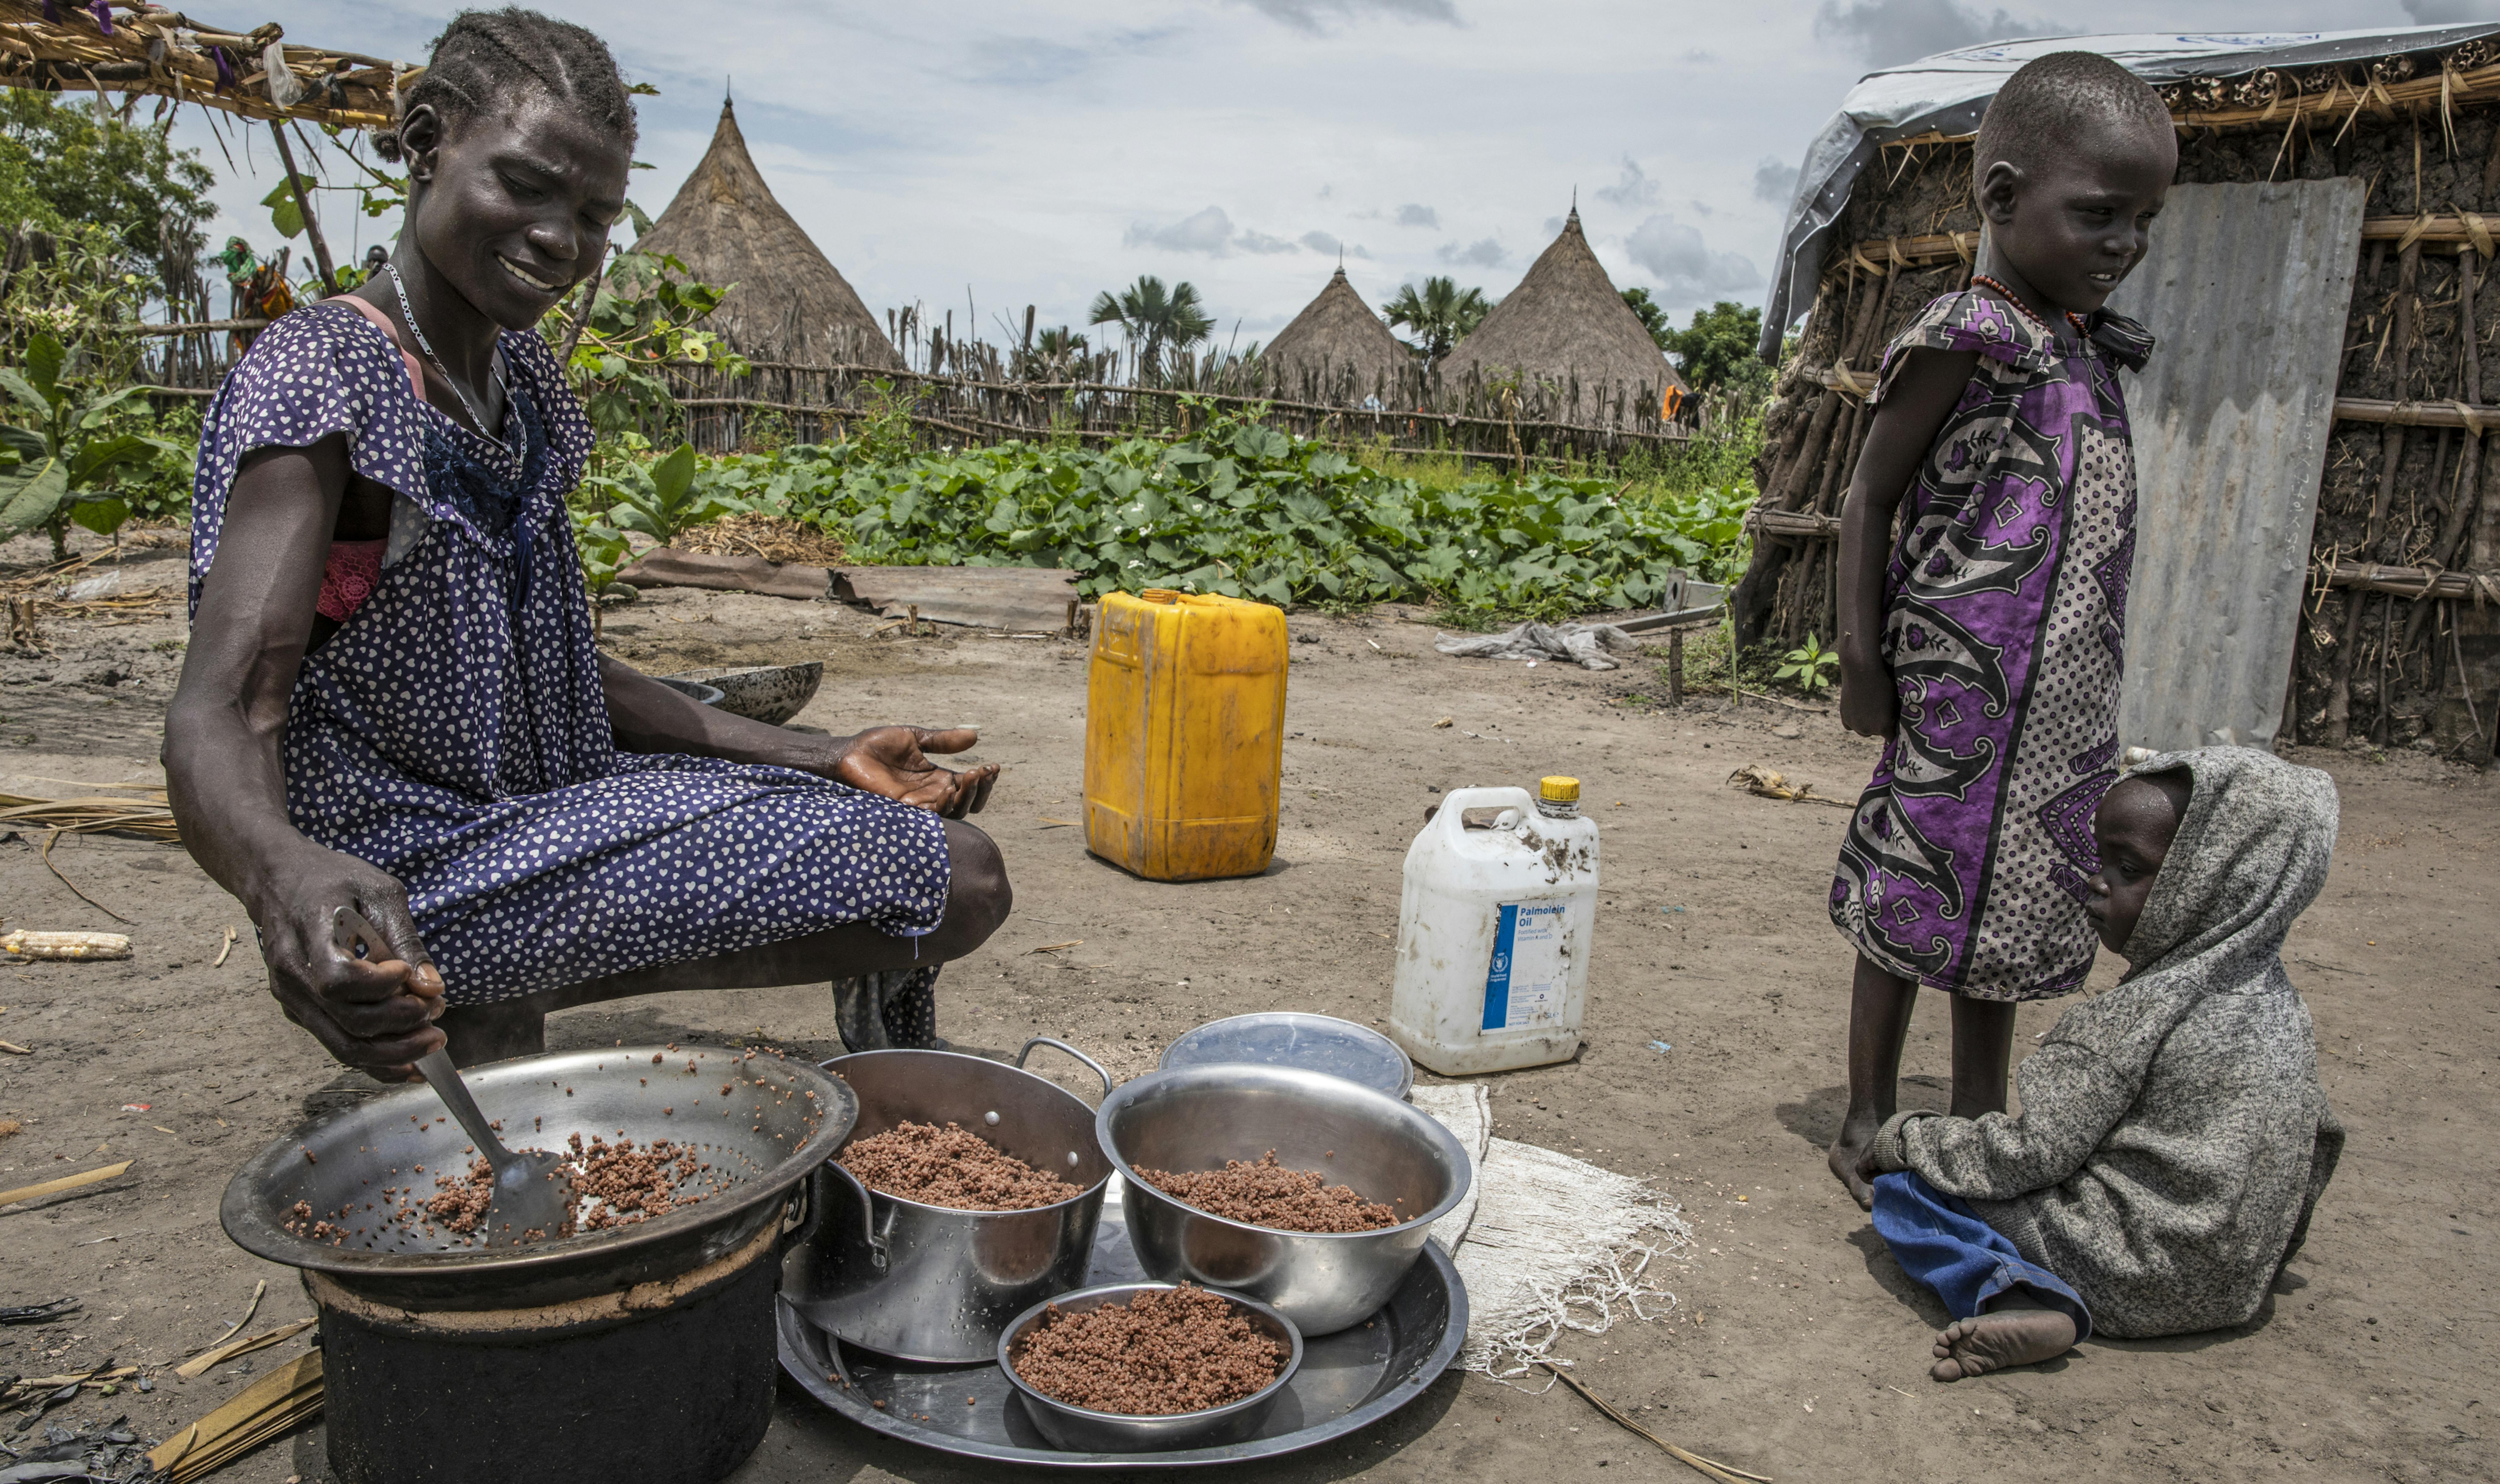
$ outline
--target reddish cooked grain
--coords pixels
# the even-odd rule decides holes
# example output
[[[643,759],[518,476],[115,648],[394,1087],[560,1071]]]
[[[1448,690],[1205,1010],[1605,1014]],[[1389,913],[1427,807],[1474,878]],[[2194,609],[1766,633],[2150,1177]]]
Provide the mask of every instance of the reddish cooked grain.
[[[1172,1173],[1137,1167],[1137,1176],[1156,1188],[1191,1206],[1222,1217],[1270,1229],[1316,1233],[1345,1233],[1376,1230],[1397,1225],[1400,1220],[1391,1205],[1365,1201],[1346,1185],[1329,1185],[1321,1173],[1290,1170],[1280,1166],[1272,1149],[1256,1162],[1229,1160],[1223,1170]]]
[[[1126,1416],[1167,1416],[1222,1406],[1253,1395],[1276,1380],[1288,1353],[1286,1347],[1256,1328],[1231,1303],[1186,1283],[1175,1289],[1139,1292],[1126,1305],[1108,1305],[1078,1314],[1053,1307],[1021,1339],[1011,1359],[1017,1375],[1037,1392],[1068,1404]]]
[[[996,1211],[1027,1210],[1055,1205],[1081,1195],[1081,1188],[1052,1174],[1036,1170],[950,1121],[943,1126],[905,1122],[886,1132],[853,1142],[840,1153],[839,1162],[872,1190],[923,1204],[958,1210]]]
[[[585,1148],[577,1133],[569,1139],[569,1148],[579,1162],[574,1180],[577,1194],[594,1202],[580,1221],[580,1229],[592,1231],[632,1224],[664,1215],[678,1207],[699,1203],[704,1195],[685,1189],[709,1169],[691,1147],[659,1139],[640,1147],[630,1139],[611,1145],[595,1136]]]

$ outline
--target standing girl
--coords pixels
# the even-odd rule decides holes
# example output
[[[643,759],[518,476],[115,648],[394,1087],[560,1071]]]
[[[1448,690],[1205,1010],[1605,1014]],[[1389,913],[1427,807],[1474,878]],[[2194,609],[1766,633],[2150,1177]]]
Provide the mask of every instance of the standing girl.
[[[2083,907],[2096,860],[2089,821],[2116,777],[2123,610],[2134,539],[2135,469],[2118,371],[2140,368],[2153,343],[2142,328],[2101,306],[2139,260],[2177,166],[2176,134],[2159,96],[2118,64],[2091,52],[2058,52],[2032,61],[2012,76],[1988,108],[1974,152],[1974,188],[1987,228],[1971,288],[1930,303],[1888,347],[1869,403],[1875,415],[1843,509],[1839,569],[1844,724],[1888,742],[1846,835],[1830,898],[1831,919],[1858,950],[1849,1044],[1850,1107],[1828,1161],[1862,1208],[1872,1200],[1859,1158],[1894,1108],[1900,1056],[1920,984],[1953,994],[1953,1113],[2003,1112],[2016,1004],[2079,988],[2093,960],[2095,934]]]

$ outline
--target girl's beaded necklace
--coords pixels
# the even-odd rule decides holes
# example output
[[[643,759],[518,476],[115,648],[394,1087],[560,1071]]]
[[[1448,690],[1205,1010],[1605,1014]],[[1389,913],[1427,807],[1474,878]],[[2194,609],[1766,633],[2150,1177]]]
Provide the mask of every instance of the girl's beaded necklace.
[[[1990,275],[1975,274],[1972,279],[1973,285],[1983,285],[1995,291],[2023,314],[2044,328],[2050,323],[2003,283]],[[2082,339],[2089,340],[2089,328],[2084,317],[2067,310],[2063,316]]]
[[[470,414],[477,431],[497,446],[509,452],[509,445],[492,431],[482,411],[452,376],[446,365],[431,345],[412,311],[400,273],[392,263],[385,262],[382,269],[390,274],[405,320],[422,351],[442,374]],[[495,368],[495,361],[490,358],[489,374],[498,390],[503,392],[509,402],[509,386]]]

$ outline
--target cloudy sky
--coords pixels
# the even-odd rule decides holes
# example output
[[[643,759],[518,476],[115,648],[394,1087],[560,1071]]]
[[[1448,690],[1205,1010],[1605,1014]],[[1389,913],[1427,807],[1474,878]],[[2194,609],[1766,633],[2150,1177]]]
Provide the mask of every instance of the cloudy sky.
[[[2077,12],[2018,0],[549,0],[543,7],[601,32],[632,79],[658,86],[642,104],[638,203],[656,216],[708,143],[725,84],[758,162],[782,202],[875,309],[921,303],[932,312],[1079,323],[1097,292],[1152,273],[1198,285],[1227,336],[1261,339],[1287,321],[1323,284],[1341,252],[1356,287],[1377,306],[1400,283],[1447,273],[1497,295],[1508,291],[1558,229],[1576,188],[1586,230],[1619,286],[1645,285],[1678,315],[1723,297],[1759,305],[1798,155],[1863,71],[1999,36],[2051,34]],[[2103,0],[2089,13],[2097,31],[2353,28],[2500,16],[2500,0]],[[419,61],[455,4],[259,0],[292,40]],[[219,183],[219,235],[273,244],[258,203],[276,178],[267,139],[229,134],[236,173]],[[193,111],[178,132],[224,175],[227,158]],[[334,210],[324,218],[341,240],[391,226]]]

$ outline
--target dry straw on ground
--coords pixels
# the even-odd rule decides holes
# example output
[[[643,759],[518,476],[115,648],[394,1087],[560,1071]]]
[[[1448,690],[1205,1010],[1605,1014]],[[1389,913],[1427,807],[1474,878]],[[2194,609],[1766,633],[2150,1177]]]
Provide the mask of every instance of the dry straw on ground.
[[[706,555],[761,557],[773,562],[798,563],[830,567],[842,565],[846,557],[841,543],[818,528],[799,521],[758,513],[740,513],[681,532],[671,543],[675,550]]]

